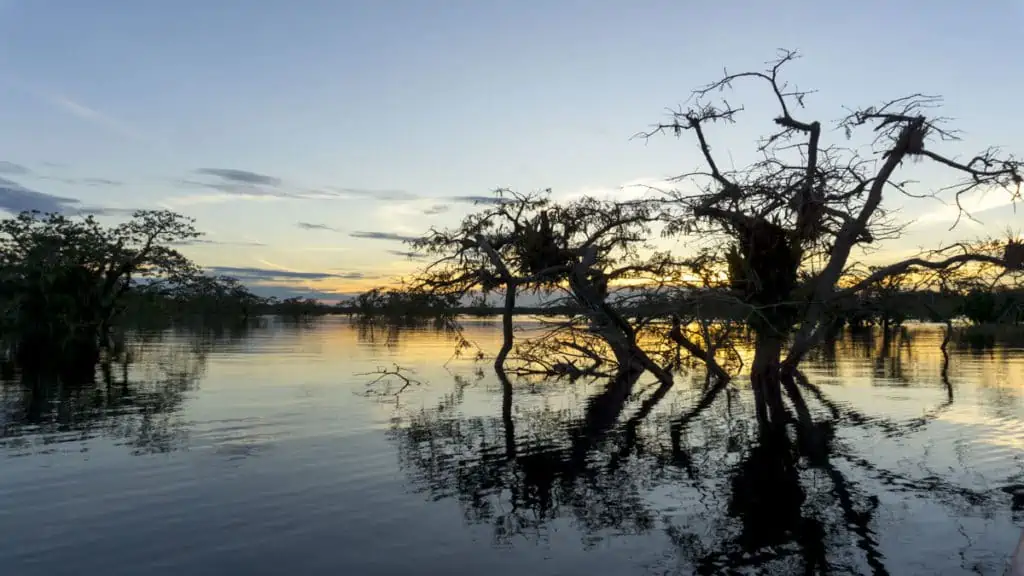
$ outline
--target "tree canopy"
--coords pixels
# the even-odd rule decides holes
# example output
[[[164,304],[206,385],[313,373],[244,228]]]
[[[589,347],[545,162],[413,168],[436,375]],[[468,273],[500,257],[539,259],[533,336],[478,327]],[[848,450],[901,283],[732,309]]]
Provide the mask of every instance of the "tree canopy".
[[[167,210],[136,211],[128,221],[106,227],[92,216],[79,217],[28,212],[0,221],[0,304],[2,308],[2,328],[9,347],[13,348],[23,363],[53,363],[55,354],[86,370],[93,366],[99,349],[104,345],[112,323],[123,310],[128,295],[133,292],[170,297],[185,297],[199,293],[229,293],[235,300],[255,298],[236,281],[205,276],[197,265],[179,251],[176,247],[200,236],[191,219]]]
[[[859,256],[901,235],[905,226],[893,215],[899,198],[926,195],[952,203],[967,217],[961,199],[976,191],[1002,192],[1011,202],[1020,198],[1021,170],[1019,160],[990,147],[963,161],[947,154],[942,147],[959,137],[936,112],[940,98],[919,93],[844,112],[837,121],[838,131],[825,130],[823,121],[804,117],[804,101],[812,93],[793,87],[783,79],[783,71],[798,55],[786,50],[764,70],[729,74],[694,91],[687,107],[672,111],[668,119],[637,135],[646,139],[662,134],[691,139],[700,166],[673,179],[673,188],[656,190],[642,200],[614,202],[590,198],[558,203],[546,193],[528,195],[499,189],[492,201],[451,230],[432,230],[412,246],[433,259],[412,282],[416,289],[463,294],[473,291],[504,292],[504,343],[494,362],[500,372],[509,357],[538,366],[537,350],[548,359],[538,363],[546,373],[581,373],[578,362],[610,363],[622,371],[649,370],[665,381],[671,380],[672,354],[666,354],[666,341],[707,367],[709,374],[720,382],[731,378],[729,334],[738,329],[752,333],[756,343],[750,373],[761,423],[774,428],[790,419],[782,390],[801,420],[808,416],[797,385],[799,363],[819,343],[846,308],[872,295],[887,294],[902,284],[933,289],[948,287],[957,277],[989,277],[988,287],[1019,277],[1024,269],[1024,246],[1015,238],[949,244],[883,265],[866,266]],[[719,129],[740,120],[743,109],[715,96],[741,82],[760,86],[776,111],[770,119],[774,128],[755,143],[756,161],[733,169],[714,145]],[[518,291],[564,291],[578,308],[571,318],[516,348],[511,317]],[[946,183],[922,192],[901,175],[907,162],[919,162],[948,177]],[[710,324],[706,310],[730,306],[739,325]],[[677,252],[658,251],[651,240],[656,231],[688,248]]]

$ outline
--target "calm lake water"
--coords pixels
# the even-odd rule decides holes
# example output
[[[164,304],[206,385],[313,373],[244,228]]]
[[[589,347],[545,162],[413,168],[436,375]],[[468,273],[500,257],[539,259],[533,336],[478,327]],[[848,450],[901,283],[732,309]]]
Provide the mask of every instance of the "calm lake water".
[[[683,378],[669,391],[646,375],[630,387],[602,382],[533,382],[503,387],[484,363],[450,358],[454,342],[432,330],[361,330],[339,317],[298,324],[271,319],[235,332],[170,331],[137,335],[128,365],[113,368],[96,387],[65,389],[5,382],[0,400],[0,574],[13,576],[295,574],[581,574],[800,573],[807,562],[839,574],[1001,574],[1024,525],[1024,353],[1020,339],[957,338],[943,381],[942,327],[914,326],[887,340],[876,334],[847,336],[806,364],[806,373],[821,394],[806,393],[816,420],[835,422],[829,461],[780,471],[752,446],[754,417],[744,380],[693,419],[682,420],[702,395],[699,377]],[[413,370],[420,383],[395,395],[368,396],[366,372],[396,364]],[[470,322],[465,333],[487,350],[500,336],[496,323]]]

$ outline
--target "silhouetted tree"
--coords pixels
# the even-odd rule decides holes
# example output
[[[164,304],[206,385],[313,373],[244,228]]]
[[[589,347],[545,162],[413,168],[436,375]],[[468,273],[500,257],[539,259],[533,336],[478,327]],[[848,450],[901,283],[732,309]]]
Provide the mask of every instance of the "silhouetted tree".
[[[518,295],[527,292],[550,294],[561,291],[567,293],[587,333],[598,336],[617,369],[628,371],[636,368],[650,370],[665,380],[669,376],[638,344],[637,328],[614,305],[617,299],[608,287],[616,282],[645,278],[656,282],[679,267],[665,254],[640,255],[647,246],[651,224],[658,219],[657,204],[651,201],[607,202],[589,198],[559,204],[550,199],[550,190],[536,194],[524,194],[498,189],[489,207],[468,216],[456,230],[434,230],[413,244],[415,249],[438,258],[417,277],[413,285],[430,292],[464,295],[476,289],[484,293],[503,291],[503,344],[493,363],[501,371],[514,346],[513,315]],[[535,353],[524,361],[549,365],[542,370],[550,373],[582,371],[571,358],[547,362]],[[582,338],[579,322],[570,321],[560,327],[572,334],[567,341]],[[592,352],[577,358],[592,365],[598,358],[592,342],[583,346]],[[557,352],[566,346],[545,349]],[[648,282],[648,291],[655,288]]]
[[[722,264],[729,270],[726,291],[749,307],[747,322],[757,340],[750,373],[762,423],[784,423],[788,417],[781,395],[784,387],[798,409],[802,402],[792,377],[807,352],[821,341],[832,322],[838,304],[899,275],[943,272],[972,265],[1022,270],[1016,243],[959,244],[886,265],[867,267],[854,260],[855,250],[899,235],[900,227],[891,220],[886,202],[893,194],[912,194],[909,184],[898,179],[899,168],[907,161],[926,161],[961,178],[931,193],[957,202],[969,191],[1000,187],[1017,198],[1021,181],[1019,162],[989,149],[962,163],[943,154],[936,145],[956,138],[931,111],[940,101],[934,97],[916,94],[850,112],[838,122],[849,140],[866,131],[870,136],[866,146],[846,147],[829,142],[821,122],[799,117],[807,92],[788,85],[780,76],[783,67],[797,57],[786,50],[767,70],[731,74],[694,92],[694,104],[641,136],[663,133],[693,136],[704,167],[677,177],[686,187],[668,192],[670,222],[667,233],[686,238],[696,235],[720,238]],[[714,125],[734,123],[743,108],[708,102],[708,97],[746,79],[760,83],[774,101],[776,130],[763,137],[755,147],[761,159],[742,168],[728,169],[712,147]]]
[[[138,211],[128,222],[106,228],[91,216],[76,218],[63,215],[27,212],[0,222],[0,286],[4,308],[4,327],[22,361],[28,363],[53,355],[73,355],[86,364],[94,364],[98,348],[106,342],[112,322],[121,311],[125,295],[141,283],[153,288],[160,285],[180,283],[198,274],[196,266],[172,246],[176,243],[199,236],[189,219],[168,211]]]
[[[585,324],[568,322],[568,336],[553,341],[547,333],[525,349],[550,360],[555,351],[573,350],[578,360],[612,357],[618,366],[651,370],[667,381],[666,364],[651,359],[656,340],[639,336],[643,330],[664,335],[721,381],[730,375],[722,363],[733,329],[711,331],[705,309],[726,309],[755,339],[750,375],[760,423],[765,427],[779,427],[789,420],[783,389],[806,429],[809,415],[795,379],[801,360],[844,320],[870,303],[878,309],[864,315],[899,324],[904,312],[890,307],[901,283],[929,287],[950,275],[990,274],[1000,282],[1024,272],[1024,245],[1017,239],[960,243],[881,266],[867,266],[856,256],[865,249],[899,237],[903,227],[891,218],[893,195],[920,195],[898,175],[907,161],[923,162],[952,174],[950,184],[927,193],[956,203],[969,192],[1000,189],[1017,199],[1021,178],[1019,162],[990,148],[963,162],[944,154],[939,145],[957,138],[933,112],[940,99],[919,93],[851,111],[837,122],[851,144],[833,143],[822,122],[800,117],[807,92],[789,86],[780,75],[797,54],[786,51],[764,71],[730,74],[694,92],[691,107],[673,112],[669,120],[638,136],[648,138],[660,133],[693,136],[703,167],[676,177],[679,189],[663,190],[657,200],[610,202],[588,199],[558,204],[546,194],[519,194],[500,189],[489,206],[467,217],[457,230],[432,231],[412,246],[437,258],[418,276],[418,287],[464,294],[472,290],[504,291],[504,342],[494,364],[500,371],[514,346],[512,314],[519,291],[566,290],[583,312]],[[777,111],[772,119],[776,129],[756,142],[757,161],[730,170],[712,146],[715,127],[736,122],[743,108],[708,100],[715,94],[747,79],[762,84]],[[678,256],[654,252],[648,241],[655,225],[693,250]],[[542,361],[541,373],[587,373],[572,361]],[[646,293],[647,302],[639,307],[636,293]],[[627,277],[635,282],[629,291],[620,284]]]

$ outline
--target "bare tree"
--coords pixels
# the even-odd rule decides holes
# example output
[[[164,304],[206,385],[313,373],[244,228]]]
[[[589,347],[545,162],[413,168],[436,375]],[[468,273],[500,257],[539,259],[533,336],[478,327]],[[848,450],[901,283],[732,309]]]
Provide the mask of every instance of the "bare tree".
[[[665,254],[641,254],[651,234],[650,226],[660,215],[656,201],[609,202],[588,198],[561,204],[551,201],[550,191],[529,195],[499,189],[488,208],[468,216],[455,230],[433,230],[413,244],[415,249],[435,257],[413,283],[416,289],[465,295],[474,290],[504,292],[503,319],[503,344],[494,361],[495,369],[502,371],[515,343],[513,320],[518,295],[525,292],[569,295],[567,299],[554,299],[557,303],[570,305],[576,317],[549,332],[546,345],[556,341],[554,334],[569,336],[556,346],[530,346],[530,369],[552,374],[597,373],[597,366],[604,361],[592,343],[580,344],[579,339],[589,340],[583,333],[599,335],[611,355],[611,364],[621,370],[646,369],[665,381],[672,378],[637,343],[637,328],[614,306],[608,284],[633,279],[665,277],[676,264]],[[562,361],[538,362],[540,351],[563,353]],[[565,352],[580,352],[590,366],[581,369]]]
[[[953,200],[959,206],[963,195],[974,190],[1003,189],[1015,199],[1020,197],[1020,164],[990,148],[963,162],[943,154],[937,146],[957,138],[932,111],[940,103],[938,98],[918,93],[847,113],[838,123],[848,139],[868,131],[871,144],[864,149],[830,143],[822,123],[799,116],[808,93],[788,85],[781,77],[782,69],[798,55],[786,50],[763,71],[730,74],[693,92],[692,106],[672,112],[670,120],[638,136],[647,138],[659,133],[693,136],[704,167],[677,177],[680,189],[669,191],[669,235],[719,237],[721,264],[728,269],[728,281],[717,291],[736,298],[748,308],[747,323],[753,331],[756,348],[750,375],[762,424],[782,424],[789,418],[781,396],[784,387],[799,415],[806,410],[794,379],[800,361],[822,338],[836,304],[894,276],[926,271],[939,273],[969,265],[1022,268],[1016,245],[984,246],[960,244],[854,274],[862,269],[851,257],[856,250],[899,235],[902,228],[893,221],[884,201],[897,194],[914,194],[908,182],[899,180],[900,167],[908,160],[925,161],[953,175],[952,183],[928,194]],[[708,100],[713,94],[731,88],[734,82],[747,80],[760,84],[776,104],[775,129],[757,143],[759,159],[750,165],[730,171],[712,146],[714,126],[734,123],[744,108]]]

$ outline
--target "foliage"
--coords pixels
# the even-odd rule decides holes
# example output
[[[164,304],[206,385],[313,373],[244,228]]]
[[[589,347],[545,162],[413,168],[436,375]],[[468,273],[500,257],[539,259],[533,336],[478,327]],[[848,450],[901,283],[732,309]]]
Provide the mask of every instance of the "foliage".
[[[21,351],[43,349],[52,351],[81,350],[88,356],[93,353],[121,308],[124,296],[136,285],[145,284],[152,289],[184,283],[198,274],[198,268],[172,246],[199,236],[191,220],[169,211],[138,211],[126,222],[106,228],[91,216],[76,218],[63,215],[26,212],[0,222],[0,297],[3,301],[3,333],[16,335]]]
[[[345,308],[362,320],[368,321],[386,319],[391,321],[410,322],[427,319],[441,319],[450,317],[452,311],[458,304],[458,296],[454,294],[445,294],[439,295],[421,291],[411,291],[375,288],[361,294],[351,301],[344,303]]]
[[[665,254],[652,252],[648,240],[659,217],[658,203],[651,200],[613,202],[587,198],[561,203],[551,200],[551,191],[526,195],[499,188],[489,206],[466,217],[458,228],[432,231],[412,244],[416,250],[436,258],[412,283],[416,290],[462,297],[477,290],[484,295],[502,292],[504,342],[493,363],[501,371],[514,346],[512,319],[518,295],[526,291],[555,297],[550,303],[573,311],[568,321],[554,331],[566,333],[567,338],[549,339],[545,346],[519,347],[516,356],[525,364],[519,369],[533,371],[535,365],[556,367],[558,374],[592,372],[606,361],[622,371],[642,367],[665,379],[670,378],[637,343],[637,330],[643,322],[632,321],[614,308],[613,301],[623,306],[632,296],[624,292],[613,293],[610,287],[617,282],[639,281],[647,284],[644,298],[649,298],[662,278],[672,276],[681,265]],[[591,338],[595,334],[607,346],[601,354],[586,354],[583,358],[555,343]],[[576,366],[581,359],[590,366]],[[575,333],[588,330],[591,336]]]
[[[546,193],[526,195],[498,189],[495,198],[452,230],[432,230],[412,246],[433,260],[412,283],[416,289],[446,294],[503,291],[505,342],[494,363],[500,371],[513,345],[511,317],[518,291],[565,292],[581,312],[517,348],[532,351],[526,360],[550,373],[587,373],[576,362],[595,355],[626,368],[638,365],[663,379],[666,357],[656,338],[638,339],[638,332],[659,333],[705,366],[719,380],[730,378],[722,364],[735,331],[752,331],[756,344],[750,375],[761,424],[775,426],[792,420],[782,397],[784,388],[803,427],[808,430],[810,417],[796,381],[797,367],[806,354],[843,320],[880,318],[883,324],[899,324],[909,316],[903,296],[970,292],[966,278],[988,278],[988,290],[1020,276],[1024,268],[1020,238],[992,239],[941,247],[886,265],[868,266],[857,258],[901,234],[903,226],[894,220],[894,198],[925,195],[950,201],[968,218],[960,202],[965,194],[998,189],[1014,200],[1020,198],[1020,162],[991,147],[962,162],[940,149],[958,137],[934,111],[941,99],[920,93],[847,111],[838,121],[847,142],[833,142],[822,121],[801,117],[807,92],[784,81],[782,70],[798,56],[786,50],[764,70],[727,75],[693,92],[690,105],[638,136],[691,136],[702,165],[675,178],[677,186],[642,200],[613,202],[587,199],[558,203]],[[760,84],[776,110],[773,129],[755,144],[753,162],[731,168],[713,145],[719,128],[736,122],[744,108],[713,100],[718,93],[746,80]],[[951,175],[948,186],[918,192],[902,174],[908,161],[926,163]],[[658,253],[648,241],[655,227],[687,249],[684,254]],[[998,316],[974,296],[963,303],[979,320]],[[740,320],[711,330],[710,309]],[[936,317],[959,311],[933,309],[925,297],[921,307]]]

